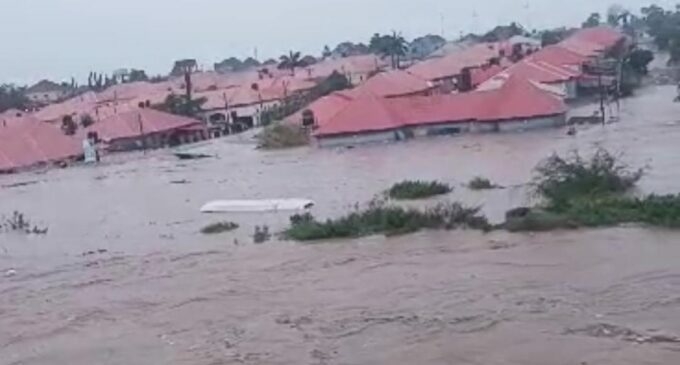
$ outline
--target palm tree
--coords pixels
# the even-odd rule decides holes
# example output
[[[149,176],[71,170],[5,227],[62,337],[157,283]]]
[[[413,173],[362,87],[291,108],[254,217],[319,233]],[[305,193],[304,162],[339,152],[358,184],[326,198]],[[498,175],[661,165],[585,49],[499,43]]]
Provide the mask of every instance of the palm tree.
[[[392,67],[396,69],[400,68],[400,63],[401,57],[404,57],[408,51],[408,44],[404,38],[400,33],[394,31],[390,38],[389,49],[390,54],[392,58]]]
[[[302,61],[301,52],[296,52],[290,51],[288,55],[282,55],[280,58],[280,62],[278,66],[279,69],[288,69],[291,71],[291,75],[295,77],[295,69],[299,67],[304,67],[304,62]]]
[[[395,31],[393,31],[392,35],[386,35],[374,34],[370,41],[369,49],[373,52],[381,55],[384,57],[390,57],[392,68],[399,68],[400,58],[406,55],[408,48],[406,40],[400,34]]]

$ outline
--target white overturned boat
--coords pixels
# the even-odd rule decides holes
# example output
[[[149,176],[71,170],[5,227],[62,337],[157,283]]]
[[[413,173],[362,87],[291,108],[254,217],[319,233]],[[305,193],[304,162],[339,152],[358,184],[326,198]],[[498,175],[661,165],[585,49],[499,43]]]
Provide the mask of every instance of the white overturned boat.
[[[308,209],[314,206],[314,201],[305,199],[264,199],[260,200],[222,200],[207,202],[201,209],[201,213],[237,213],[262,212],[296,211]]]

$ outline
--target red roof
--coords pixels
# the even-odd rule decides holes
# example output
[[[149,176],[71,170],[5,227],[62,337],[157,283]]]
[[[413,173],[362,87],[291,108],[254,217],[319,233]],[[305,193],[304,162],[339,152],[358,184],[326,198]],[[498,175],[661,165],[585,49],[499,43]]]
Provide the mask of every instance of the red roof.
[[[600,46],[600,50],[603,51],[615,46],[620,41],[625,38],[625,35],[613,28],[608,26],[599,26],[601,27],[585,28],[579,30],[569,37],[570,40],[576,40],[595,44]]]
[[[82,148],[77,139],[65,135],[58,129],[51,125],[40,122],[33,118],[27,117],[21,122],[8,127],[0,127],[0,171],[7,171],[32,166],[37,164],[58,161],[82,155]]]
[[[553,83],[569,81],[580,76],[580,73],[568,68],[554,65],[541,61],[537,61],[532,58],[527,58],[505,70],[502,74],[507,75],[511,75],[541,83]]]
[[[148,134],[164,132],[181,129],[202,123],[200,121],[193,119],[166,113],[151,109],[140,109],[133,111],[114,115],[101,121],[96,123],[80,132],[83,136],[89,132],[97,132],[100,138],[106,141],[111,141],[117,139],[132,138],[139,137],[142,133]]]
[[[484,91],[456,94],[429,96],[417,96],[398,98],[380,98],[372,94],[366,93],[357,96],[326,122],[320,125],[315,134],[319,136],[389,130],[407,126],[441,123],[450,123],[472,121],[487,122],[534,118],[562,114],[566,112],[566,106],[561,99],[543,90],[531,81],[521,77],[507,75],[498,82],[498,87]]]
[[[317,126],[322,126],[324,125],[349,104],[354,99],[345,93],[336,92],[323,97],[315,101],[306,108],[285,119],[289,123],[302,125],[302,115],[305,110],[310,110],[313,112]]]
[[[565,65],[580,66],[589,59],[587,56],[562,46],[558,45],[552,45],[544,48],[532,54],[531,58],[535,60],[549,63],[554,65],[561,66]]]
[[[330,135],[359,132],[384,131],[400,127],[404,122],[399,114],[392,110],[387,99],[382,98],[369,93],[364,93],[351,101],[334,116],[325,123],[320,125],[314,134],[319,135]]]
[[[477,93],[480,101],[476,104],[477,112],[476,119],[480,121],[498,121],[525,118],[530,118],[555,115],[561,114],[566,112],[567,108],[563,100],[541,89],[531,81],[522,77],[510,75],[506,79],[502,86],[495,90],[484,91]]]
[[[472,86],[475,87],[483,83],[504,70],[505,68],[501,66],[497,65],[492,65],[490,66],[484,66],[476,68],[471,70]]]
[[[488,63],[492,58],[499,57],[499,47],[495,44],[483,43],[471,47],[467,49],[456,52],[440,58],[436,58],[417,63],[408,69],[409,72],[426,80],[436,80],[455,76],[460,74],[464,68],[481,66]]]
[[[415,94],[425,92],[432,89],[433,85],[428,81],[408,72],[399,70],[392,70],[394,71],[382,72],[377,74],[366,81],[356,88],[364,92],[369,92],[375,95],[383,97],[391,97]]]

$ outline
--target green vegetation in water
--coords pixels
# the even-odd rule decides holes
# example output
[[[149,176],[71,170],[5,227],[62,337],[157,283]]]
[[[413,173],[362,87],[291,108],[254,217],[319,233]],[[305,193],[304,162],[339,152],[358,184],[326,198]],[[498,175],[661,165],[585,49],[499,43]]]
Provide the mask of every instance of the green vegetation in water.
[[[40,227],[36,225],[32,224],[25,214],[18,211],[14,211],[10,217],[5,217],[3,216],[0,220],[0,233],[5,232],[11,232],[27,234],[44,235],[48,233],[48,227]]]
[[[220,234],[225,232],[229,232],[235,230],[239,228],[239,226],[237,223],[225,221],[226,222],[219,222],[210,224],[206,226],[201,229],[201,233],[209,235],[216,234]]]
[[[408,200],[421,199],[450,193],[452,189],[449,185],[436,181],[429,182],[423,181],[403,181],[392,186],[387,193],[390,198],[400,200]]]
[[[257,135],[258,147],[264,149],[280,149],[304,146],[309,144],[309,139],[307,131],[299,126],[289,125],[279,123],[275,123],[266,127]]]
[[[302,241],[342,238],[354,238],[376,234],[396,235],[410,233],[423,229],[445,229],[468,228],[487,230],[491,228],[486,218],[479,214],[479,208],[473,208],[465,207],[458,203],[446,203],[422,210],[412,208],[408,209],[403,207],[386,205],[382,203],[371,203],[367,209],[357,210],[337,219],[329,219],[325,221],[319,221],[309,213],[302,215],[295,215],[291,217],[291,226],[284,233],[285,238]]]
[[[499,188],[499,186],[492,183],[489,179],[481,177],[474,177],[468,184],[468,188],[472,190],[487,190]]]
[[[644,173],[643,169],[632,169],[620,163],[617,158],[604,150],[600,150],[588,161],[576,154],[566,159],[556,156],[551,157],[537,168],[536,191],[545,199],[546,205],[541,208],[521,208],[508,212],[504,228],[513,231],[539,231],[569,228],[612,226],[624,223],[639,223],[672,228],[680,228],[680,195],[668,195],[664,196],[652,195],[639,198],[628,195],[629,191],[633,189]]]

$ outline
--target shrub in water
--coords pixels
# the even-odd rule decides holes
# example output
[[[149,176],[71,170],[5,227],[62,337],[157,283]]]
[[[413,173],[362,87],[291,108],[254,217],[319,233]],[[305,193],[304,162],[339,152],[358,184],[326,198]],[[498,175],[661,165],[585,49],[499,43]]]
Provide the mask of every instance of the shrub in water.
[[[624,193],[633,187],[643,175],[643,169],[633,170],[617,161],[616,157],[605,150],[599,149],[590,160],[585,160],[577,153],[566,159],[556,155],[549,158],[536,168],[538,175],[535,182],[537,192],[547,200],[553,210],[562,210],[568,208],[570,202],[579,199],[589,199],[599,196]]]
[[[488,179],[481,177],[475,177],[475,178],[471,180],[468,184],[468,188],[472,190],[485,190],[494,189],[498,188],[498,186],[494,184]]]
[[[403,181],[392,186],[388,191],[388,196],[393,199],[404,200],[420,199],[450,193],[453,189],[447,184],[435,181],[430,182],[422,181]]]
[[[239,224],[232,222],[218,222],[206,226],[201,229],[201,233],[206,234],[218,234],[226,232],[232,231],[239,228]]]
[[[265,149],[278,149],[295,147],[307,145],[309,142],[308,134],[304,129],[297,126],[288,125],[279,123],[274,124],[266,127],[262,132],[257,135],[258,143],[258,147]]]
[[[312,216],[308,214],[302,216],[298,215],[291,217],[291,226],[284,233],[285,237],[301,241],[340,238],[353,238],[376,234],[385,234],[390,235],[410,233],[422,229],[452,229],[465,227],[488,230],[490,226],[485,217],[479,215],[479,208],[469,208],[456,203],[447,203],[423,210],[411,209],[395,206],[373,204],[364,210],[358,210],[340,218],[323,221],[318,221]]]

